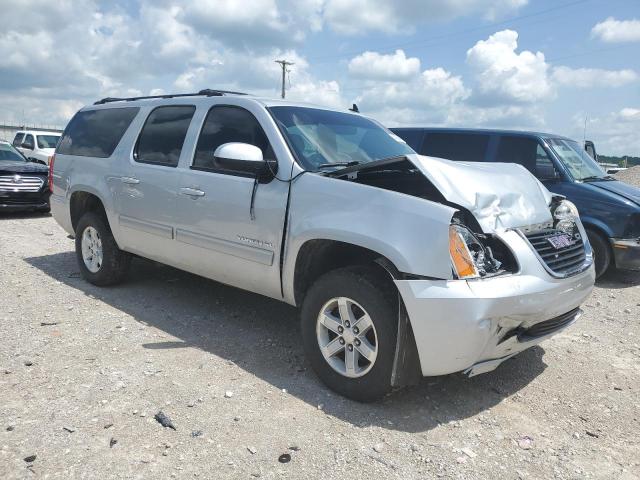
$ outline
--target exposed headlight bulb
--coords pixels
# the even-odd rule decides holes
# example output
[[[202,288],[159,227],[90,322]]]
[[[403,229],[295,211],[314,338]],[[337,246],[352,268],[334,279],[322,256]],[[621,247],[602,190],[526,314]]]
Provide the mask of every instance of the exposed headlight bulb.
[[[555,220],[555,228],[558,230],[571,235],[574,233],[575,225],[575,221],[580,217],[576,206],[571,202],[567,200],[562,200],[554,210],[553,212],[553,216]]]
[[[554,219],[561,221],[564,220],[575,219],[579,217],[579,214],[576,206],[571,202],[567,200],[562,200],[558,205],[553,212]]]

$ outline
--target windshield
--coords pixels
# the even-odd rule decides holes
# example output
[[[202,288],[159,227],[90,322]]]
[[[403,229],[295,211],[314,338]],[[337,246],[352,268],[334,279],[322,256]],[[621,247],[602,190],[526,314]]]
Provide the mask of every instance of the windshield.
[[[554,138],[548,138],[546,141],[565,167],[567,168],[574,179],[579,181],[584,179],[605,178],[606,173],[588,154],[577,141]]]
[[[335,164],[336,168],[352,163],[366,163],[387,158],[416,153],[407,144],[376,123],[358,115],[304,107],[277,107],[268,108],[294,150],[297,157],[304,168],[314,171]]]
[[[13,147],[9,144],[4,143],[0,143],[0,162],[6,161],[21,162],[26,162],[26,158]]]
[[[38,135],[37,138],[38,148],[55,148],[60,137],[61,136],[55,135]]]

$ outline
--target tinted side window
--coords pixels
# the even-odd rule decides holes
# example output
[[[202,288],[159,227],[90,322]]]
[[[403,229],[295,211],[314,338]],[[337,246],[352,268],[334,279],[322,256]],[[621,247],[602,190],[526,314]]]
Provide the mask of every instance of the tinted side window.
[[[167,106],[154,109],[148,117],[139,136],[134,152],[134,158],[137,162],[157,164],[173,167],[177,166],[188,128],[195,111],[195,106]]]
[[[24,134],[22,133],[17,133],[13,141],[13,146],[15,147],[19,147],[22,143],[23,137],[24,139]]]
[[[69,123],[57,148],[57,153],[66,155],[89,156],[103,158],[110,157],[127,129],[140,109],[136,107],[123,107],[106,109],[83,111],[77,113]]]
[[[516,163],[522,165],[535,175],[536,171],[537,151],[538,143],[536,139],[519,136],[501,136],[496,156],[496,161],[504,163]]]
[[[538,143],[536,150],[536,170],[535,174],[539,179],[544,180],[559,179],[559,173],[555,167],[552,161],[545,151],[543,147]]]
[[[262,150],[264,159],[274,159],[275,157],[265,133],[256,118],[249,112],[243,108],[230,106],[215,106],[210,109],[205,120],[197,145],[192,168],[233,174],[237,172],[227,170],[219,165],[214,156],[214,152],[220,145],[231,142],[239,142],[246,143],[256,146]]]
[[[391,129],[391,131],[403,139],[414,151],[419,152],[421,147],[422,141],[424,137],[424,131],[419,129]]]
[[[486,151],[489,141],[489,135],[483,134],[451,133],[427,133],[422,149],[421,154],[436,157],[458,161],[475,162],[479,162],[484,161]]]

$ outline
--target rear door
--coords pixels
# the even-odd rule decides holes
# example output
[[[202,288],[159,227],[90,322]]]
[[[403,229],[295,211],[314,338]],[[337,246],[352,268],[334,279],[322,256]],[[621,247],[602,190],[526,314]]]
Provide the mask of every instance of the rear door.
[[[168,105],[154,108],[148,115],[138,135],[133,148],[123,153],[128,156],[122,175],[119,179],[118,198],[118,219],[122,246],[128,250],[146,257],[167,263],[175,264],[175,230],[177,191],[179,174],[176,168],[183,153],[183,144],[196,109],[194,105]]]
[[[281,298],[279,262],[289,183],[273,179],[267,183],[254,184],[254,178],[220,166],[213,155],[217,147],[225,143],[240,142],[254,145],[262,150],[263,158],[276,159],[270,140],[256,117],[260,112],[253,113],[247,109],[231,105],[215,105],[208,110],[195,146],[193,158],[182,171],[177,200],[178,210],[176,236],[181,263],[189,266],[189,270],[225,283],[276,298]],[[251,210],[253,196],[253,216]]]

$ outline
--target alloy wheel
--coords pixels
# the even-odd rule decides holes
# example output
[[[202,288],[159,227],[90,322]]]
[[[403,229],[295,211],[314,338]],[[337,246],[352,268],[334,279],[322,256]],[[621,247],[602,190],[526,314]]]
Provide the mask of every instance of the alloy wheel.
[[[374,366],[378,352],[378,341],[375,327],[371,318],[364,308],[352,299],[345,297],[336,297],[328,301],[321,309],[317,318],[316,331],[318,344],[321,352],[326,361],[335,371],[348,378],[356,378],[364,376]]]

